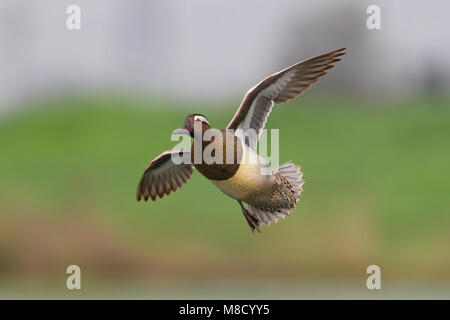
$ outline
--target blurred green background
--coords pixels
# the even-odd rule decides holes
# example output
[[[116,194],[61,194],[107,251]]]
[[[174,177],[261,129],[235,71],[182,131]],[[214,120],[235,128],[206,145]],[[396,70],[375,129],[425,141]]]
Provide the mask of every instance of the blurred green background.
[[[381,15],[381,29],[370,30],[367,26],[369,0],[208,1],[86,0],[1,0],[0,13],[0,298],[376,298],[450,298],[450,42],[449,1],[399,1],[377,0]],[[280,163],[291,161],[302,166],[306,183],[299,204],[288,218],[252,235],[237,203],[223,194],[196,171],[189,183],[170,196],[151,203],[137,202],[135,194],[138,180],[148,162],[177,143],[169,140],[171,132],[182,125],[187,113],[205,113],[214,128],[223,128],[231,119],[246,91],[265,77],[298,61],[347,46],[347,53],[321,81],[296,100],[274,107],[266,128],[280,130]],[[82,291],[66,289],[67,266],[80,265]],[[381,290],[367,290],[367,266],[378,265],[381,269]],[[81,14],[81,29],[67,29],[68,5],[78,4]]]
[[[189,183],[167,198],[152,203],[137,203],[135,197],[136,184],[147,162],[176,143],[170,141],[170,132],[183,123],[186,110],[206,113],[213,126],[224,127],[234,112],[228,101],[211,111],[210,106],[180,105],[171,99],[116,96],[69,96],[34,102],[33,107],[9,115],[0,120],[0,142],[2,153],[0,160],[0,270],[3,294],[88,296],[185,297],[305,297],[304,289],[319,284],[319,288],[364,289],[367,265],[376,264],[382,268],[384,292],[403,284],[442,285],[450,283],[450,237],[449,228],[450,154],[449,99],[424,96],[377,106],[354,98],[334,97],[325,98],[307,94],[300,99],[275,107],[266,128],[280,128],[280,163],[291,160],[302,165],[306,185],[300,201],[290,217],[255,234],[251,233],[236,202],[224,195],[196,171]],[[71,264],[78,264],[83,272],[82,292],[75,294],[65,289],[65,268]]]

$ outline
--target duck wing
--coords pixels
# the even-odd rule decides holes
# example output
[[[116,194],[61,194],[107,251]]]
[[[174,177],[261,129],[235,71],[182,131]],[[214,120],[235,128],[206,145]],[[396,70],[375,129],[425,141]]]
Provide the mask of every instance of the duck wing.
[[[142,197],[146,202],[149,197],[154,201],[158,195],[161,199],[165,194],[167,195],[175,191],[187,182],[191,178],[193,171],[193,167],[190,161],[181,161],[184,160],[190,159],[190,150],[186,149],[174,149],[172,150],[168,150],[162,153],[148,164],[138,184],[137,191],[137,200],[140,201]]]
[[[250,147],[255,149],[261,133],[274,104],[279,104],[293,99],[301,94],[319,80],[322,76],[326,74],[326,70],[334,67],[333,63],[341,60],[337,57],[344,55],[343,48],[338,50],[332,51],[306,60],[293,65],[281,71],[269,76],[253,87],[247,92],[241,104],[233,118],[226,128],[235,130],[236,134]],[[249,129],[254,129],[254,134],[247,135],[247,139],[243,135],[243,131],[247,134]]]

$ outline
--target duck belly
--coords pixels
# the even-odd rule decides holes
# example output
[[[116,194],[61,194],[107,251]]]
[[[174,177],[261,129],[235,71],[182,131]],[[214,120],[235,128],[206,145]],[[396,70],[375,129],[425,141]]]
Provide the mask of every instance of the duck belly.
[[[250,202],[256,198],[270,190],[272,186],[271,181],[271,169],[267,161],[259,156],[255,151],[246,146],[243,151],[243,156],[237,172],[230,178],[226,180],[211,180],[222,192],[235,199]]]

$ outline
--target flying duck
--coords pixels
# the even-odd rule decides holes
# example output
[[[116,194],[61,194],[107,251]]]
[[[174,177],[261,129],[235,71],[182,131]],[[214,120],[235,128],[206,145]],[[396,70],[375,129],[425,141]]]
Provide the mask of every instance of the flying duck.
[[[227,195],[237,201],[252,232],[259,229],[262,224],[267,225],[287,216],[296,205],[304,183],[300,167],[289,162],[272,169],[267,161],[255,152],[258,140],[273,106],[293,99],[309,88],[328,72],[345,52],[342,48],[297,63],[264,79],[247,92],[236,113],[226,128],[220,130],[212,129],[206,117],[201,114],[191,114],[186,117],[183,127],[174,131],[173,134],[186,134],[194,138],[190,149],[173,149],[165,151],[149,163],[138,184],[137,193],[137,200],[155,200],[177,190],[190,179],[195,168]],[[211,154],[220,151],[215,158],[223,161],[202,161],[202,152],[198,162],[196,146],[200,146],[200,151],[214,150]],[[212,131],[212,139],[204,139],[203,135]],[[174,161],[174,156],[182,157],[190,161]],[[241,133],[252,130],[256,134],[244,135]]]

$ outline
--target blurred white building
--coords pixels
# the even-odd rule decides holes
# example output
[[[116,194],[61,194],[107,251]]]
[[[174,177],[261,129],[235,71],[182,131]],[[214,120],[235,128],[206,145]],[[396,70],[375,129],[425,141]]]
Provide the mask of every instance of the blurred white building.
[[[269,74],[305,58],[344,46],[349,48],[349,54],[330,74],[317,90],[335,89],[345,93],[396,95],[427,90],[447,90],[450,86],[450,22],[448,18],[450,2],[441,0],[430,3],[419,1],[342,1],[320,0],[243,1],[179,0],[170,1],[122,0],[3,0],[0,5],[0,109],[5,108],[20,100],[38,94],[77,89],[118,89],[175,95],[184,98],[242,96],[248,88]],[[369,31],[366,26],[366,8],[371,4],[380,5],[382,30]],[[81,30],[67,30],[66,25],[66,9],[71,3],[81,7]]]

